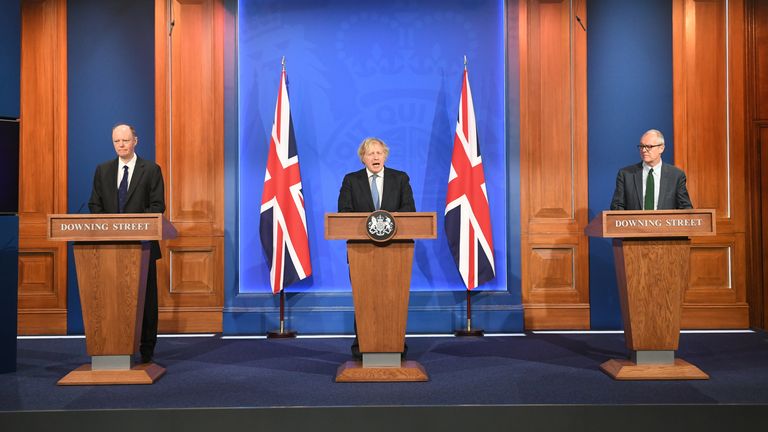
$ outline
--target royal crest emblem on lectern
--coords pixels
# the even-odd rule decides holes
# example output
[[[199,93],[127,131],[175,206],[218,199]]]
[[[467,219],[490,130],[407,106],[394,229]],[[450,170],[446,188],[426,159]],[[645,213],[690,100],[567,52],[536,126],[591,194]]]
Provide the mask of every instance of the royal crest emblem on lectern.
[[[373,240],[381,242],[386,241],[392,238],[396,231],[396,226],[394,217],[386,211],[381,210],[371,213],[366,222],[368,236]]]

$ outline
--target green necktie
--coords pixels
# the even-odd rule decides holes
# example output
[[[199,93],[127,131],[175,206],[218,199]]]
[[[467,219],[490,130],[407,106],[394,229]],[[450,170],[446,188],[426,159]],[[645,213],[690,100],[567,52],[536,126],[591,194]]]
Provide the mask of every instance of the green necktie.
[[[646,182],[644,208],[646,210],[654,210],[654,206],[655,184],[653,173],[653,169],[651,168],[648,173]]]

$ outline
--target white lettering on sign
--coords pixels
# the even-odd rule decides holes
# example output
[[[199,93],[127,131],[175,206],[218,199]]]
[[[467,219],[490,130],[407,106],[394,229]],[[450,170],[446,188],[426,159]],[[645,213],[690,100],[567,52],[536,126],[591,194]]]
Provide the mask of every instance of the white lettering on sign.
[[[670,219],[666,221],[666,226],[677,227],[694,227],[703,225],[703,219]]]
[[[636,227],[662,227],[662,222],[658,219],[618,219],[614,221],[617,228]]]
[[[108,224],[104,223],[73,223],[65,224],[63,222],[60,226],[61,231],[105,231],[109,230]]]
[[[149,223],[112,223],[112,230],[127,231],[145,231],[149,229]]]
[[[60,223],[60,230],[63,231],[148,231],[150,228],[150,223],[112,223],[111,225],[107,223]]]

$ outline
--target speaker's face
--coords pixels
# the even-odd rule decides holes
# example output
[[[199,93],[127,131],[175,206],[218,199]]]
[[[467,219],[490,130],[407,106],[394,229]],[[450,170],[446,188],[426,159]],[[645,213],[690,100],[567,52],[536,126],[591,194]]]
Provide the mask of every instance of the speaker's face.
[[[377,143],[372,143],[369,147],[363,156],[363,161],[366,167],[373,173],[379,173],[383,169],[387,156],[384,148],[381,144]]]
[[[657,165],[661,159],[661,156],[664,150],[664,145],[659,143],[659,137],[652,133],[646,133],[641,139],[640,144],[638,147],[640,152],[641,158],[646,164],[653,167]]]
[[[125,125],[120,125],[113,130],[112,139],[115,150],[118,156],[125,161],[132,159],[135,152],[135,148],[137,144],[137,139],[132,132],[129,126]]]

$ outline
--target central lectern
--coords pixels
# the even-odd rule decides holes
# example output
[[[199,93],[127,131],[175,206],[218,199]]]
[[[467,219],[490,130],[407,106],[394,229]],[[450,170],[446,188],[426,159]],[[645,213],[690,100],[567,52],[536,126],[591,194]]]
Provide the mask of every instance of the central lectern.
[[[164,373],[165,369],[154,363],[132,365],[131,356],[136,353],[140,341],[146,284],[150,255],[150,241],[176,238],[176,229],[160,214],[148,214],[58,214],[48,215],[48,239],[56,241],[73,241],[78,284],[86,337],[87,352],[91,357],[91,363],[79,367],[61,379],[58,385],[151,384]]]
[[[416,361],[401,361],[399,353],[403,352],[408,311],[409,292],[415,239],[436,239],[436,212],[395,212],[389,214],[394,221],[395,231],[393,236],[385,241],[377,241],[368,234],[372,223],[368,220],[371,213],[331,213],[325,215],[325,238],[331,240],[347,240],[347,255],[353,295],[357,332],[363,361],[346,361],[338,368],[336,382],[428,381],[428,376],[423,367]]]

